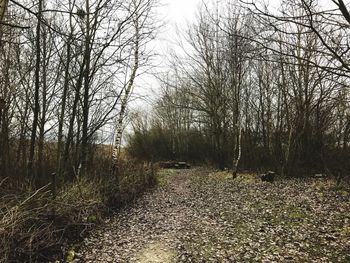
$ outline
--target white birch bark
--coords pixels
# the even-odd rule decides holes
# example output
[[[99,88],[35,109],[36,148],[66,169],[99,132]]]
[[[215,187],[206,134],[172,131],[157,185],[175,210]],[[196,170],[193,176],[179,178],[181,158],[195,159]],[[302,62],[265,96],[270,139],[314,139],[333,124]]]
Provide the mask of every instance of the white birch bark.
[[[232,173],[233,179],[236,178],[238,169],[239,162],[241,157],[241,135],[242,131],[240,119],[237,124],[237,130],[238,132],[237,137],[238,135],[237,141],[237,145],[235,148],[235,155],[233,161],[233,168]]]
[[[125,90],[125,94],[122,98],[121,104],[121,108],[117,119],[116,126],[116,130],[114,146],[112,155],[113,165],[116,170],[118,167],[120,149],[122,136],[123,126],[123,122],[128,102],[133,86],[136,76],[137,71],[139,66],[139,44],[140,38],[138,20],[138,16],[139,15],[135,14],[134,27],[135,25],[135,36],[134,59],[134,63],[130,77],[129,81]]]

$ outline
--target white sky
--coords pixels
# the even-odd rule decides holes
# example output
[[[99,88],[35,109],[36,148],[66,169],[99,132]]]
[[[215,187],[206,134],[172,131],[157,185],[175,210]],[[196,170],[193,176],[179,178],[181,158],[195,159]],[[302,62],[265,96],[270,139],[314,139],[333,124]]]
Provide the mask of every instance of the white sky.
[[[177,34],[180,30],[182,35],[185,32],[187,25],[195,20],[198,8],[202,0],[159,0],[159,6],[156,11],[156,15],[162,26],[158,29],[158,33],[155,40],[153,41],[151,49],[157,54],[154,60],[155,67],[151,73],[163,71],[166,67],[167,63],[166,61],[169,50],[176,48],[178,41],[181,37]],[[153,104],[148,100],[152,100],[156,98],[159,92],[159,83],[155,76],[151,74],[146,74],[139,78],[135,88],[135,94],[145,99],[137,100],[134,103],[134,109],[150,110],[149,104]]]
[[[161,28],[156,42],[157,50],[161,55],[167,55],[169,49],[175,48],[178,43],[178,40],[182,37],[178,35],[179,30],[183,34],[186,32],[188,24],[189,24],[195,20],[198,8],[202,0],[159,0],[160,6],[158,9],[159,18],[165,25]]]
[[[181,23],[185,21],[186,20],[190,20],[194,18],[197,8],[198,4],[202,1],[200,0],[160,0],[160,4],[164,6],[160,8],[160,11],[165,15],[167,20],[172,23]]]

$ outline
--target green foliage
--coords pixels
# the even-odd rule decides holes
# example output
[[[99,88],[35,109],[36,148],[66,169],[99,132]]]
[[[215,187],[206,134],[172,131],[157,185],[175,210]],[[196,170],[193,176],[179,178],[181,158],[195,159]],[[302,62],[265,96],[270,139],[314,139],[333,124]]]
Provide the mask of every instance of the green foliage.
[[[176,170],[172,169],[161,169],[157,174],[157,180],[159,185],[161,186],[165,186],[170,178],[176,174],[177,172]]]
[[[177,170],[173,169],[163,169],[159,171],[158,174],[159,177],[165,177],[172,176],[176,174]]]
[[[74,247],[72,247],[68,252],[66,260],[66,262],[70,263],[73,262],[75,255]]]
[[[343,227],[340,231],[340,234],[343,236],[350,237],[350,226],[345,226],[347,227]]]
[[[295,220],[301,220],[305,218],[306,216],[304,212],[300,210],[295,210],[291,212],[290,212],[288,216],[290,219]]]

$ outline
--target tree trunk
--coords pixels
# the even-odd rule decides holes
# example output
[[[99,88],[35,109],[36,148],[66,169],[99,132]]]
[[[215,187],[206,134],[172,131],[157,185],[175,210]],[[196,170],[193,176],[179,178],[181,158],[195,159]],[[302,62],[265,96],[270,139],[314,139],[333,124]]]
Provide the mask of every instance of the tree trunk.
[[[237,173],[240,159],[241,157],[241,136],[242,130],[240,124],[240,123],[236,126],[238,126],[238,130],[236,148],[235,154],[236,154],[235,158],[233,160],[233,165],[232,174],[234,180],[237,176]]]
[[[136,76],[137,71],[139,66],[139,42],[140,40],[139,29],[137,13],[136,12],[134,21],[135,31],[135,36],[134,59],[134,63],[128,84],[126,88],[124,96],[121,102],[121,109],[117,120],[116,129],[115,141],[112,155],[113,165],[114,172],[118,175],[119,163],[119,157],[121,141],[122,136],[123,122],[128,101]]]
[[[58,132],[57,153],[57,170],[56,177],[61,178],[62,166],[62,152],[63,144],[62,146],[63,136],[63,128],[66,106],[67,98],[69,83],[70,70],[71,52],[72,30],[72,17],[70,14],[69,21],[71,31],[68,37],[66,45],[67,45],[66,56],[66,60],[64,78],[64,82],[62,98],[58,124]],[[70,9],[68,10],[72,10],[71,6],[71,2],[70,5]]]
[[[43,54],[42,73],[43,71],[42,78],[42,90],[41,95],[42,93],[42,109],[41,113],[39,129],[38,144],[38,181],[40,185],[40,186],[45,184],[44,177],[43,179],[44,173],[43,161],[44,157],[44,142],[45,130],[46,118],[47,96],[47,65],[48,67],[47,58],[47,49],[46,36],[47,32],[44,31],[43,37]]]
[[[80,161],[81,167],[84,174],[86,171],[87,158],[88,138],[88,132],[89,112],[89,108],[90,74],[91,47],[90,24],[90,9],[89,0],[86,0],[86,7],[85,35],[86,33],[85,40],[85,45],[84,56],[86,61],[84,75],[84,84],[83,107],[83,111],[82,140]]]
[[[37,18],[36,37],[35,41],[36,51],[35,77],[35,81],[34,102],[34,113],[31,133],[30,148],[29,152],[28,169],[28,174],[34,181],[35,177],[33,170],[33,164],[35,156],[35,149],[37,129],[38,124],[38,120],[40,109],[39,99],[40,83],[40,73],[41,55],[41,51],[40,53],[41,47],[40,43],[41,37],[41,25],[43,0],[38,0],[38,13]]]
[[[3,25],[2,25],[6,12],[9,0],[0,0],[0,46],[2,46],[2,35],[3,31],[2,29]]]
[[[9,116],[8,118],[9,100],[8,89],[10,85],[9,75],[10,63],[9,59],[5,58],[3,71],[4,79],[2,96],[0,96],[0,153],[0,165],[1,173],[5,176],[7,175],[9,163],[9,153],[10,155],[9,148]]]
[[[80,96],[80,92],[82,85],[83,77],[83,73],[85,62],[85,57],[84,57],[77,82],[75,86],[75,92],[73,104],[72,108],[72,112],[70,117],[68,131],[65,147],[63,159],[64,164],[63,164],[67,169],[70,150],[70,148],[73,143],[74,129],[74,122],[75,122],[78,110],[78,104]]]

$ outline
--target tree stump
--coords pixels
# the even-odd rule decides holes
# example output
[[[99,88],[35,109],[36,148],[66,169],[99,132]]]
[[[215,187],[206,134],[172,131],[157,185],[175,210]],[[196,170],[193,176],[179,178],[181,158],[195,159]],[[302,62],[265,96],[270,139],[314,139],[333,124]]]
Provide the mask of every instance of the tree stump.
[[[273,171],[268,171],[268,172],[264,174],[261,176],[261,180],[264,182],[268,182],[270,183],[274,182],[275,177],[276,173]]]

